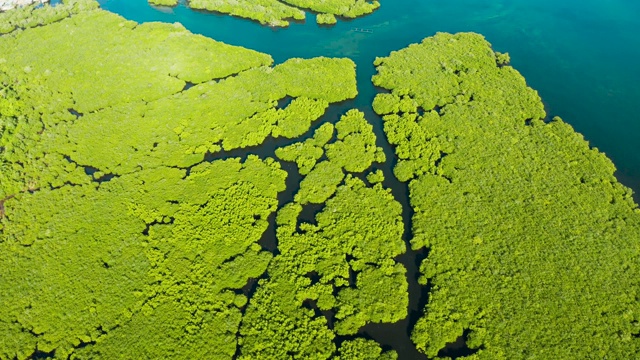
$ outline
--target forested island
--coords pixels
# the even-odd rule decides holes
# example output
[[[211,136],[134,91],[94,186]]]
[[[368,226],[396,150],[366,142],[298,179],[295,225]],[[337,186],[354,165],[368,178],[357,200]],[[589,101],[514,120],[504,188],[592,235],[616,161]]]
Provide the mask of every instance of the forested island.
[[[371,13],[377,9],[380,5],[379,1],[359,0],[240,0],[231,1],[210,0],[188,0],[187,5],[193,9],[215,12],[253,20],[273,27],[287,27],[291,20],[298,21],[304,21],[306,17],[305,10],[309,10],[317,13],[316,20],[318,24],[334,25],[337,21],[336,16],[347,18],[354,18]],[[178,6],[178,0],[148,0],[150,4],[160,6]]]
[[[68,0],[56,6],[30,7],[0,13],[0,193],[0,359],[70,359],[155,358],[180,359],[398,359],[397,352],[360,332],[368,324],[393,324],[408,317],[410,272],[398,258],[409,251],[425,250],[419,277],[429,299],[410,333],[414,346],[429,358],[447,358],[440,351],[462,338],[471,352],[465,359],[632,359],[639,353],[640,212],[629,190],[614,178],[615,165],[558,117],[548,118],[539,95],[510,64],[508,54],[497,53],[481,35],[439,33],[375,61],[377,72],[372,81],[380,90],[370,106],[383,118],[385,139],[378,137],[364,109],[349,109],[332,122],[326,119],[327,110],[358,95],[355,62],[346,58],[290,59],[275,66],[270,55],[194,35],[179,24],[133,22],[103,10],[93,0]],[[406,225],[401,200],[393,195],[379,164],[395,163],[393,176],[407,185],[412,216]],[[317,3],[290,0],[288,5],[346,17],[318,4],[360,4],[353,1]],[[255,150],[275,140],[283,143],[266,156]],[[384,154],[383,140],[394,146],[395,159]]]

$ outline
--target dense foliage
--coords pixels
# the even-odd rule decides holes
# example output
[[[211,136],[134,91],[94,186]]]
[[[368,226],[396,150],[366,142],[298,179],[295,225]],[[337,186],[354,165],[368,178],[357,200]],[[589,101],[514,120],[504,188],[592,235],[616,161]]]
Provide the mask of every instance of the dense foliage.
[[[380,183],[369,187],[361,180],[343,172],[363,172],[376,160],[370,154],[370,146],[375,150],[375,136],[363,113],[352,109],[336,123],[337,139],[326,145],[334,129],[327,124],[317,130],[313,138],[278,151],[279,156],[293,162],[312,149],[319,148],[322,157],[322,148],[335,153],[315,166],[302,181],[294,202],[287,204],[279,210],[276,220],[279,253],[268,266],[268,278],[260,280],[258,288],[249,305],[241,327],[241,358],[304,358],[325,359],[335,355],[334,335],[354,335],[366,323],[394,322],[406,317],[408,302],[406,269],[393,259],[405,251],[401,206]],[[350,359],[388,359],[396,357],[395,352],[382,353],[376,342],[358,340],[344,342],[338,350],[339,358]],[[301,217],[307,203],[325,204],[315,216],[315,222],[304,221]],[[333,152],[351,138],[356,138],[368,146],[355,146],[349,151]]]
[[[430,356],[436,356],[444,346],[466,333],[468,346],[478,351],[469,358],[488,359],[538,359],[635,358],[640,350],[640,307],[636,294],[640,280],[639,256],[640,212],[631,197],[631,191],[615,181],[613,164],[558,118],[545,123],[545,111],[538,95],[512,67],[506,66],[508,55],[494,53],[488,43],[478,34],[439,34],[376,61],[379,73],[373,77],[374,84],[392,91],[375,97],[374,109],[384,116],[385,131],[399,158],[395,173],[400,180],[410,181],[410,201],[414,211],[412,248],[429,247],[429,257],[421,264],[422,282],[432,287],[424,314],[415,326],[412,337],[418,348]]]
[[[227,151],[258,146],[270,138],[301,138],[331,105],[357,96],[355,65],[350,59],[291,59],[273,67],[270,56],[192,34],[178,24],[137,24],[99,9],[93,0],[70,0],[56,6],[29,7],[0,14],[0,190],[0,359],[55,358],[106,359],[118,358],[241,359],[397,359],[397,353],[359,335],[364,324],[396,322],[407,317],[409,301],[406,267],[396,259],[406,251],[401,205],[383,185],[384,173],[370,168],[387,160],[364,113],[351,109],[335,123],[320,124],[308,138],[275,150],[277,159],[295,163],[302,178],[297,189],[286,189],[288,173],[270,156],[229,157]],[[639,260],[640,214],[629,190],[615,181],[613,164],[558,118],[548,121],[541,100],[509,64],[509,54],[496,53],[479,34],[440,34],[378,60],[374,84],[389,91],[375,97],[372,108],[384,118],[384,130],[397,155],[396,178],[408,183],[413,211],[413,248],[430,250],[420,267],[422,284],[431,286],[427,304],[411,335],[420,351],[435,358],[448,343],[463,339],[478,359],[634,358],[640,350]],[[290,18],[304,19],[302,8],[316,10],[318,23],[335,23],[335,16],[354,17],[375,10],[379,3],[360,0],[242,0],[230,2],[195,0],[188,4],[281,26]],[[277,249],[267,244],[273,225]],[[173,5],[175,0],[149,0],[158,5]]]
[[[305,12],[297,8],[288,5],[278,0],[244,0],[230,1],[208,0],[190,0],[188,6],[194,9],[206,10],[254,20],[266,25],[277,27],[287,27],[290,19],[301,20],[305,20]]]
[[[334,132],[334,126],[330,123],[324,123],[316,130],[313,137],[302,142],[295,143],[286,147],[276,149],[275,155],[283,161],[296,162],[300,175],[306,175],[313,169],[317,162],[324,154],[323,147],[333,138]]]
[[[178,0],[148,0],[150,4],[158,6],[175,6],[178,4]]]
[[[0,359],[52,356],[58,358],[231,358],[237,349],[237,336],[251,281],[262,276],[273,255],[258,244],[268,226],[268,218],[276,209],[287,175],[274,160],[252,157],[204,162],[205,154],[260,144],[269,136],[298,137],[333,103],[356,96],[354,63],[346,59],[293,59],[272,68],[270,56],[224,44],[192,34],[179,25],[151,23],[140,25],[90,6],[48,25],[15,31],[0,37],[0,306]],[[382,353],[378,346],[369,342],[355,342],[345,347],[343,352]],[[294,98],[286,108],[278,108],[278,99]],[[343,316],[363,316],[353,311]]]
[[[337,23],[337,20],[334,14],[326,14],[320,13],[316,15],[316,21],[318,24],[325,25],[332,25]]]
[[[69,16],[80,12],[98,8],[98,3],[94,0],[64,0],[63,3],[56,6],[43,6],[35,4],[5,12],[0,12],[0,35],[11,32],[17,29],[23,29],[46,25],[55,22],[59,21]]]
[[[85,181],[81,171],[78,179],[74,163],[98,168],[100,174],[122,174],[132,172],[141,167],[172,166],[186,167],[201,162],[206,153],[260,144],[269,136],[295,137],[305,132],[313,121],[322,115],[328,104],[356,96],[354,63],[347,59],[292,59],[274,68],[266,67],[272,60],[268,55],[224,44],[191,34],[179,25],[151,23],[140,25],[103,11],[88,11],[50,25],[0,37],[0,76],[6,96],[0,103],[5,119],[2,126],[0,173],[0,199],[25,190]],[[277,109],[277,101],[288,96],[296,98],[286,109]],[[190,82],[199,84],[183,91]],[[127,47],[141,49],[135,52],[127,51]],[[88,52],[79,54],[79,46]],[[324,79],[321,86],[316,79]]]
[[[356,17],[371,13],[377,9],[380,5],[379,1],[355,0],[281,0],[284,2],[301,8],[305,8],[320,13],[342,16],[348,18],[356,18]]]
[[[289,25],[289,20],[303,21],[307,17],[303,9],[307,9],[319,13],[316,18],[317,23],[331,25],[337,22],[336,15],[348,18],[354,18],[371,13],[381,6],[378,1],[356,0],[240,0],[229,1],[213,0],[190,0],[187,5],[194,9],[211,11],[249,19],[257,21],[264,25],[275,27],[285,27]],[[177,0],[148,0],[152,5],[171,6],[177,5]]]

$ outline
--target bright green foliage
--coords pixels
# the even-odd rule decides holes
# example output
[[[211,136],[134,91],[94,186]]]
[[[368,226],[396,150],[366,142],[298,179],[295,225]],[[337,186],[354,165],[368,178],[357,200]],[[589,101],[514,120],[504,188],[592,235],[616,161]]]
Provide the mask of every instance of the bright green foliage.
[[[285,109],[280,111],[280,116],[272,133],[274,137],[282,136],[288,138],[295,138],[304,134],[310,127],[312,121],[316,120],[322,116],[329,104],[326,100],[315,100],[303,97],[300,97],[292,101]]]
[[[287,90],[289,95],[293,97],[304,96],[315,99],[322,99],[331,103],[353,98],[357,95],[355,75],[355,63],[351,60],[346,58],[340,59],[320,57],[307,60],[294,58],[285,62],[286,66],[278,66],[274,69],[283,85]]]
[[[316,20],[317,24],[319,24],[332,25],[337,23],[337,20],[334,14],[328,14],[320,13],[316,15]]]
[[[381,6],[378,1],[374,1],[370,2],[365,0],[282,0],[283,2],[302,8],[306,8],[316,12],[344,16],[342,17],[353,18],[371,13]]]
[[[315,219],[317,224],[305,223],[298,224],[298,217],[303,207],[297,203],[288,204],[277,213],[277,230],[279,254],[268,267],[269,279],[261,280],[259,288],[249,304],[240,332],[242,336],[241,358],[303,358],[326,359],[335,352],[334,332],[327,328],[326,319],[317,315],[303,304],[316,304],[320,310],[337,310],[334,330],[339,334],[355,334],[361,326],[369,322],[393,322],[406,317],[408,302],[405,268],[392,259],[405,251],[400,204],[379,184],[369,188],[359,179],[349,176]],[[313,274],[318,277],[317,281],[312,280]]]
[[[363,113],[357,110],[350,110],[340,119],[336,125],[338,139],[331,144],[325,145],[328,161],[323,161],[316,165],[300,183],[300,189],[295,197],[295,201],[303,205],[308,203],[321,204],[334,194],[338,186],[342,181],[344,177],[343,169],[348,172],[362,172],[371,166],[373,162],[385,162],[385,156],[382,149],[375,146],[376,138],[371,125],[366,120]],[[315,155],[323,156],[318,151]]]
[[[73,105],[72,99],[65,98],[32,80],[10,76],[6,73],[4,65],[0,64],[0,201],[22,191],[33,191],[43,187],[59,187],[65,184],[81,184],[90,182],[82,168],[66,160],[62,154],[43,152],[42,143],[46,135],[44,133],[45,126],[51,126],[60,121],[70,120],[74,117],[66,110]],[[0,218],[2,213],[0,206]]]
[[[397,321],[407,316],[408,301],[405,268],[393,259],[405,251],[401,206],[380,183],[368,188],[362,180],[344,173],[354,170],[344,164],[348,161],[358,161],[357,171],[363,172],[375,159],[369,153],[371,145],[375,149],[375,134],[361,112],[351,110],[335,125],[339,137],[331,144],[327,145],[333,134],[333,126],[326,124],[319,128],[311,139],[277,150],[278,156],[287,161],[297,161],[306,155],[315,162],[317,157],[322,156],[321,146],[326,148],[346,142],[351,137],[363,138],[367,146],[355,146],[351,151],[335,152],[327,159],[317,164],[302,181],[293,202],[279,209],[276,221],[279,253],[268,266],[269,278],[261,280],[258,288],[248,307],[241,329],[241,358],[295,358],[326,359],[335,355],[334,335],[352,335],[369,322],[381,323]],[[341,358],[395,359],[395,352],[382,354],[378,345],[373,342],[357,340],[340,349]],[[304,204],[324,204],[322,211],[315,215],[315,224],[299,220]],[[334,311],[336,321],[331,330],[319,311]]]
[[[339,334],[352,334],[357,332],[359,328],[369,322],[384,323],[396,322],[404,317],[397,304],[392,300],[406,298],[408,287],[405,276],[406,270],[402,264],[397,264],[392,268],[387,268],[383,271],[376,267],[365,265],[357,275],[357,288],[348,288],[338,294],[337,301],[339,309],[335,318],[342,320],[336,324],[335,331]],[[387,300],[381,301],[381,293]]]
[[[330,101],[342,100],[339,96],[355,96],[355,75],[352,61],[321,59],[302,60],[294,59],[272,68],[261,67],[249,70],[221,81],[201,84],[179,94],[148,103],[128,103],[84,116],[76,122],[60,124],[60,133],[65,134],[62,139],[52,138],[50,148],[64,152],[80,164],[91,164],[105,172],[124,173],[133,171],[138,167],[151,167],[163,165],[185,167],[202,161],[205,153],[247,147],[261,144],[269,135],[295,137],[307,131],[312,121],[320,117]],[[339,95],[320,93],[311,77],[301,74],[309,69],[302,65],[309,65],[319,77],[345,76],[352,81],[352,92]],[[277,100],[288,96],[298,97],[286,109],[277,109]],[[67,137],[78,139],[73,143],[68,143]]]
[[[205,152],[260,144],[267,136],[298,136],[333,103],[356,95],[354,63],[345,59],[293,59],[272,69],[270,56],[231,46],[191,34],[180,26],[154,23],[139,25],[103,11],[91,9],[47,25],[13,32],[0,38],[0,286],[0,359],[28,359],[36,351],[55,352],[56,358],[231,358],[236,351],[237,331],[248,300],[241,291],[251,278],[261,278],[273,255],[256,244],[268,226],[267,218],[276,210],[278,193],[284,190],[286,173],[272,160],[249,156],[243,163],[238,159],[202,162]],[[278,100],[289,96],[295,98],[286,109],[276,109]],[[336,92],[328,85],[316,86],[325,80],[342,86]],[[197,85],[182,91],[188,81]]]
[[[368,174],[366,178],[368,182],[372,184],[381,183],[383,182],[385,178],[383,173],[381,170],[377,170],[374,172],[372,172]]]
[[[91,165],[104,174],[123,174],[160,166],[188,167],[201,161],[206,153],[261,144],[269,135],[295,137],[307,131],[311,122],[321,116],[329,103],[351,98],[357,94],[354,63],[347,59],[292,59],[274,68],[262,66],[272,61],[268,55],[219,43],[201,36],[191,34],[179,25],[150,23],[139,26],[110,13],[98,10],[85,12],[56,23],[0,37],[0,114],[2,121],[0,127],[0,200],[19,192],[51,186],[56,188],[66,183],[79,184],[89,181],[80,165]],[[276,109],[277,101],[287,96],[297,98],[285,109]],[[318,79],[336,83],[341,88],[336,92],[329,86],[317,86]],[[182,92],[187,81],[202,83]],[[85,114],[77,118],[68,109]],[[81,43],[86,53],[76,50]],[[127,47],[145,50],[130,51]],[[217,82],[208,80],[225,77]]]
[[[316,130],[313,137],[303,142],[295,143],[285,147],[276,149],[275,154],[278,158],[284,161],[294,162],[298,165],[299,173],[302,175],[306,175],[313,169],[316,164],[317,160],[321,158],[324,154],[323,146],[333,138],[334,127],[332,123],[324,123]]]
[[[334,194],[337,188],[344,178],[345,175],[340,165],[334,162],[326,161],[322,161],[315,166],[313,170],[301,181],[299,190],[295,197],[295,201],[303,205],[309,203],[318,204],[322,204]]]
[[[418,104],[414,99],[408,96],[400,97],[394,94],[387,93],[383,93],[378,95],[374,98],[373,107],[375,112],[381,115],[402,112],[402,113],[415,112],[417,111]]]
[[[245,0],[227,1],[213,0],[190,0],[187,5],[192,8],[228,14],[257,21],[264,25],[275,27],[287,27],[290,19],[299,20],[305,20],[305,12],[298,8],[305,8],[319,13],[316,18],[317,24],[336,24],[336,15],[350,18],[354,18],[371,13],[381,6],[378,1],[371,2],[364,0],[283,0]],[[176,0],[149,0],[150,4],[158,1],[169,2]]]
[[[363,338],[356,338],[358,339],[344,341],[340,347],[339,354],[335,359],[338,360],[351,360],[355,359],[366,360],[393,360],[397,359],[397,355],[395,351],[390,351],[383,353],[379,345],[375,341],[362,339]]]
[[[56,355],[64,358],[82,343],[96,343],[82,349],[77,355],[84,358],[145,357],[201,357],[205,354],[221,354],[228,358],[235,352],[235,338],[240,318],[240,309],[247,301],[233,290],[243,288],[249,278],[260,277],[272,255],[262,251],[256,243],[268,225],[266,219],[277,207],[277,194],[284,189],[285,174],[275,162],[249,157],[244,165],[237,159],[202,164],[193,168],[187,177],[183,169],[159,168],[122,176],[100,185],[64,186],[59,189],[20,194],[5,202],[6,215],[2,220],[4,227],[0,249],[2,306],[0,310],[0,358],[26,358],[36,349],[47,352],[56,350]]]
[[[433,286],[423,318],[414,327],[412,338],[420,350],[431,356],[469,330],[467,346],[478,349],[474,359],[539,359],[635,358],[640,350],[640,308],[634,290],[640,285],[639,250],[636,242],[640,237],[640,212],[631,197],[631,191],[616,181],[613,164],[557,117],[548,124],[542,121],[545,115],[541,101],[514,69],[505,65],[505,56],[497,56],[481,36],[474,34],[439,34],[375,62],[381,72],[373,78],[375,83],[392,91],[392,95],[382,95],[377,101],[377,111],[394,114],[384,116],[385,130],[400,159],[395,171],[402,181],[413,179],[409,185],[412,206],[414,210],[412,248],[430,248],[429,257],[421,264],[422,282]],[[392,104],[402,98],[412,98],[425,110],[424,115],[400,110]]]
[[[187,82],[198,83],[228,76],[250,68],[271,64],[272,59],[267,55],[217,42],[202,36],[192,34],[179,24],[148,23],[140,25],[104,11],[87,11],[50,25],[0,37],[0,62],[10,68],[23,70],[25,77],[39,80],[50,89],[74,100],[73,108],[82,114],[123,103],[139,101],[150,102],[181,91]],[[121,82],[126,78],[126,86]]]
[[[373,162],[383,163],[386,159],[382,148],[376,146],[376,137],[373,131],[373,127],[364,117],[364,113],[357,110],[351,110],[340,119],[336,125],[338,141],[325,146],[328,159],[332,162],[342,167],[349,172],[362,172],[371,166]]]
[[[175,6],[178,4],[178,0],[148,0],[150,4],[158,6],[171,6],[169,7]]]
[[[496,52],[496,60],[499,66],[500,65],[508,65],[510,62],[510,56],[508,53],[504,53]]]
[[[206,10],[220,13],[224,13],[239,17],[255,20],[262,24],[277,27],[285,27],[289,25],[288,19],[305,20],[305,13],[301,10],[283,3],[277,0],[241,0],[231,1],[209,0],[190,0],[187,5],[194,9]]]
[[[0,34],[4,34],[9,33],[17,29],[23,29],[46,25],[55,22],[62,20],[73,14],[98,8],[98,2],[94,0],[66,0],[62,3],[55,6],[50,6],[47,4],[40,6],[35,4],[5,12],[0,12]]]
[[[468,101],[473,93],[474,100],[485,102],[492,107],[494,117],[502,116],[529,119],[544,117],[543,107],[535,91],[526,87],[524,78],[511,67],[496,67],[498,59],[482,36],[454,36],[447,34],[439,34],[434,37],[425,39],[421,44],[413,44],[387,58],[377,58],[375,62],[379,73],[372,78],[375,85],[391,90],[397,102],[401,96],[409,95],[416,103],[426,111],[452,103]],[[377,101],[378,105],[385,109],[391,109],[392,98]],[[508,87],[513,84],[518,84],[514,89]],[[431,47],[437,47],[439,51],[432,51]],[[478,75],[481,68],[484,76]],[[407,69],[420,69],[413,72]],[[483,91],[477,92],[481,86]],[[496,97],[496,91],[500,96]]]

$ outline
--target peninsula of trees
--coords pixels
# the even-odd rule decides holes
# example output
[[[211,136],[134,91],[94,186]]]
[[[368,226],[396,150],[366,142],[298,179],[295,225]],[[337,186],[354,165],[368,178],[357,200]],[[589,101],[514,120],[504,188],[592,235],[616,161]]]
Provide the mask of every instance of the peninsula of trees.
[[[186,4],[191,8],[195,9],[227,14],[260,22],[261,24],[276,27],[287,27],[290,20],[303,21],[306,17],[305,10],[309,10],[318,14],[316,18],[317,23],[331,25],[337,23],[336,16],[347,18],[354,18],[372,13],[380,6],[379,1],[359,0],[243,0],[228,1],[213,0],[191,0]],[[174,6],[178,5],[178,0],[148,0],[150,4],[161,6]]]
[[[359,333],[364,325],[394,323],[408,316],[408,268],[397,259],[407,251],[429,249],[420,267],[420,281],[429,290],[428,301],[411,333],[417,349],[432,358],[462,336],[473,353],[466,359],[540,359],[635,358],[640,350],[640,307],[636,296],[640,283],[640,213],[629,190],[616,181],[613,164],[558,117],[549,121],[539,96],[509,64],[509,55],[496,53],[480,34],[438,34],[377,60],[373,83],[381,89],[371,106],[382,117],[387,141],[394,147],[397,160],[387,156],[364,109],[350,109],[333,120],[324,115],[332,105],[357,96],[355,64],[349,59],[290,59],[274,67],[271,56],[192,34],[179,24],[136,23],[102,10],[91,0],[69,0],[56,6],[28,7],[0,14],[0,191],[0,359],[143,359],[397,359],[398,353]],[[412,211],[410,249],[405,242],[402,200],[394,197],[379,165],[395,160],[394,177],[407,184]],[[288,141],[267,155],[254,150],[282,138]],[[311,9],[305,1],[289,0],[285,3]]]
[[[464,334],[477,359],[518,359],[525,358],[570,359],[602,358],[621,359],[635,358],[640,350],[640,305],[635,294],[640,287],[640,211],[632,199],[631,191],[616,180],[612,163],[558,117],[548,122],[539,94],[526,86],[524,78],[507,63],[507,56],[493,52],[488,42],[480,35],[467,33],[452,35],[443,33],[376,60],[378,74],[373,77],[373,84],[392,91],[377,96],[373,104],[375,111],[384,116],[384,128],[390,143],[395,146],[399,161],[394,171],[400,180],[409,182],[410,201],[414,211],[412,248],[429,248],[429,257],[421,264],[422,282],[432,288],[424,314],[413,330],[412,339],[420,350],[433,358],[446,345]]]

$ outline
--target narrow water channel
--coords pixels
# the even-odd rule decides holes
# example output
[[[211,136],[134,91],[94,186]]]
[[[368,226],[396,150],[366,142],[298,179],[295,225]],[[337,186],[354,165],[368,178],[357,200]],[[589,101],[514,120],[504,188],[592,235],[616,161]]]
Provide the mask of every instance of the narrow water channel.
[[[190,30],[230,44],[242,46],[271,54],[277,64],[294,57],[309,58],[319,56],[348,57],[356,62],[359,96],[355,99],[331,106],[328,112],[304,137],[297,139],[268,139],[262,146],[208,156],[207,161],[230,157],[246,157],[249,153],[272,158],[276,148],[303,140],[325,121],[335,122],[350,108],[359,108],[373,125],[380,146],[385,150],[388,162],[373,166],[385,172],[384,186],[391,189],[394,196],[403,206],[404,236],[408,251],[397,259],[406,267],[410,298],[407,319],[391,324],[368,324],[360,330],[359,335],[376,340],[386,349],[396,349],[400,359],[426,359],[411,342],[410,333],[428,301],[429,287],[418,285],[419,264],[428,255],[426,250],[415,251],[410,248],[412,210],[410,206],[407,184],[399,182],[393,175],[394,151],[384,136],[382,119],[371,111],[371,103],[377,91],[370,80],[375,71],[373,60],[441,31],[475,31],[484,34],[497,51],[510,52],[513,66],[523,74],[531,86],[538,90],[552,116],[559,115],[614,161],[619,169],[618,178],[626,185],[640,192],[640,142],[636,141],[640,132],[640,118],[635,109],[635,100],[640,97],[640,89],[632,84],[640,83],[640,67],[629,67],[628,63],[640,63],[640,38],[632,35],[639,24],[640,6],[629,0],[614,0],[607,5],[608,12],[595,0],[586,0],[578,6],[571,1],[486,0],[430,1],[409,0],[383,1],[381,9],[372,15],[352,21],[341,21],[334,27],[318,27],[310,15],[307,23],[293,23],[288,29],[270,29],[251,21],[190,10],[183,4],[173,9],[154,9],[143,0],[101,0],[102,7],[138,22],[156,21],[181,22]],[[286,163],[282,166],[288,172],[287,189],[279,198],[280,206],[292,200],[301,178],[294,164]],[[264,248],[277,254],[274,219],[272,215],[269,226],[260,243]],[[615,23],[611,19],[621,12],[639,15],[618,17]],[[354,32],[357,27],[371,32]],[[251,293],[256,287],[252,285],[245,290]]]

